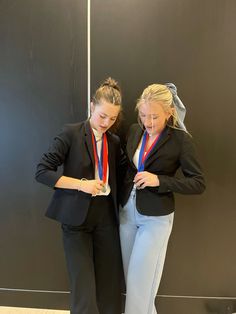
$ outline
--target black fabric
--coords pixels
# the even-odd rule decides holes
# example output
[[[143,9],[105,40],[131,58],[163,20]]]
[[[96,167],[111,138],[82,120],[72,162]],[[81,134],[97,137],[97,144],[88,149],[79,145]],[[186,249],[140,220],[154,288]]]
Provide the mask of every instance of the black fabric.
[[[199,194],[203,192],[205,188],[205,180],[200,166],[197,159],[192,138],[188,133],[182,130],[166,127],[162,134],[160,139],[156,146],[148,157],[145,163],[145,171],[158,175],[160,183],[160,187],[148,187],[136,191],[137,195],[136,200],[136,206],[139,212],[144,215],[157,216],[169,214],[174,211],[175,206],[174,199],[174,192],[184,194]],[[133,124],[130,129],[127,140],[126,151],[128,162],[128,167],[121,190],[121,203],[123,207],[126,204],[133,186],[133,180],[137,170],[132,160],[137,147],[141,139],[143,131],[138,124]],[[182,176],[176,176],[176,173],[179,168],[182,170]]]
[[[91,129],[89,121],[66,125],[60,134],[55,137],[47,153],[43,155],[37,167],[36,176],[36,180],[53,188],[61,175],[57,170],[59,166],[63,165],[63,175],[79,179],[83,178],[90,179],[94,179],[95,168],[94,161],[91,134]],[[65,224],[76,225],[80,225],[84,222],[91,200],[91,195],[80,191],[67,189],[56,189],[46,212],[46,216]],[[113,134],[107,132],[109,159],[109,184],[111,188],[111,193],[117,221],[118,223],[117,192],[117,170],[119,166],[121,154],[119,138]]]
[[[83,224],[79,226],[74,226],[62,224],[64,248],[71,285],[72,294],[71,297],[71,314],[121,314],[121,288],[123,275],[118,230],[118,226],[114,222],[113,201],[108,197],[102,196],[93,198],[90,205],[87,216]]]

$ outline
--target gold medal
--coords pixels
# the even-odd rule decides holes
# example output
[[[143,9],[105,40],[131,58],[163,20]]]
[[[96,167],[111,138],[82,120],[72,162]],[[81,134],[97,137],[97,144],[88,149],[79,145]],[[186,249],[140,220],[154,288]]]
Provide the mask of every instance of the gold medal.
[[[106,191],[107,190],[105,184],[102,189],[102,192],[105,193]]]

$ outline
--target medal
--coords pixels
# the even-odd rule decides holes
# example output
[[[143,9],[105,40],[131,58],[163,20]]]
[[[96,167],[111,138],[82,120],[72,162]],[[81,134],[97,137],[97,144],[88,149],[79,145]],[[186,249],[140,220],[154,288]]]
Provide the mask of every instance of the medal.
[[[105,185],[104,185],[102,189],[102,192],[105,193],[107,189]]]
[[[98,174],[101,181],[102,180],[104,185],[101,191],[104,193],[105,193],[107,189],[106,185],[107,181],[107,177],[108,161],[108,150],[107,137],[105,133],[102,136],[102,143],[100,155],[100,159],[99,157],[97,149],[97,146],[95,138],[93,131],[92,132],[92,138],[94,157],[96,166],[98,170]]]

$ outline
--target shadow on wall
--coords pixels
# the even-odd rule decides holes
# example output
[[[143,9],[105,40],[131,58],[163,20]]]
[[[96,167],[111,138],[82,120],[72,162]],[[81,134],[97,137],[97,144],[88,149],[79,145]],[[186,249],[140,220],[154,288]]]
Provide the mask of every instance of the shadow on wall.
[[[205,306],[206,306],[207,313],[216,314],[236,314],[236,301],[230,300],[224,300],[226,301],[218,300],[212,300],[210,301],[208,300]]]

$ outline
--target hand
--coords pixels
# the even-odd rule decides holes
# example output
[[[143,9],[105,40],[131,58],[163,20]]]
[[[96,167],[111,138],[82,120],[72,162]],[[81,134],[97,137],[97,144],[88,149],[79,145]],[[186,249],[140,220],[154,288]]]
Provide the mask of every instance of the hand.
[[[80,184],[79,191],[82,191],[89,194],[92,194],[92,196],[96,196],[102,189],[104,185],[103,181],[101,180],[80,180]]]
[[[151,187],[155,187],[160,185],[160,183],[157,175],[151,173],[146,171],[142,171],[144,172],[138,172],[134,178],[134,180],[133,181],[136,186],[137,189],[143,189],[148,186]]]

